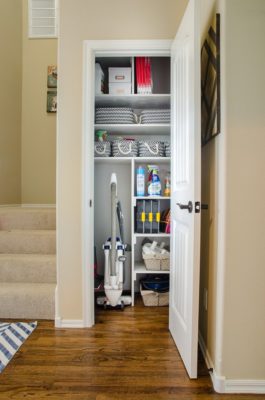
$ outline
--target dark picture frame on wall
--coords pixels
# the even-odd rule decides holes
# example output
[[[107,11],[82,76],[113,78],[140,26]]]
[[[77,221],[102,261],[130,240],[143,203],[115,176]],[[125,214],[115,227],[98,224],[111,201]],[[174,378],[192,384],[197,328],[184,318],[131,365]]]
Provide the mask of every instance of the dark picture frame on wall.
[[[206,144],[220,133],[221,108],[220,105],[220,14],[216,14],[213,22],[208,31],[208,33],[201,50],[201,141],[203,147]]]
[[[47,80],[47,87],[50,88],[57,88],[57,66],[55,65],[50,65],[49,67],[48,65]]]
[[[56,113],[57,111],[57,90],[48,90],[47,93],[47,113]]]
[[[58,78],[57,71],[57,66],[55,65],[50,65],[49,67],[48,65],[47,80],[47,89],[48,87],[47,94],[47,113],[56,113],[57,111],[57,76]]]

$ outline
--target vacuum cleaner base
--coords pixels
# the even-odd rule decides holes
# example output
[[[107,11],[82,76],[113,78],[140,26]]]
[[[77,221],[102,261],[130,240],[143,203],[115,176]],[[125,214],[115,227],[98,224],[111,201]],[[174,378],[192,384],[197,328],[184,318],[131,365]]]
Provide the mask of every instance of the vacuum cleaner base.
[[[132,301],[131,296],[121,296],[116,306],[115,307],[111,306],[110,302],[107,299],[107,297],[98,297],[96,301],[97,305],[99,306],[103,306],[105,309],[110,308],[119,308],[123,309],[126,306],[128,306],[132,304]]]

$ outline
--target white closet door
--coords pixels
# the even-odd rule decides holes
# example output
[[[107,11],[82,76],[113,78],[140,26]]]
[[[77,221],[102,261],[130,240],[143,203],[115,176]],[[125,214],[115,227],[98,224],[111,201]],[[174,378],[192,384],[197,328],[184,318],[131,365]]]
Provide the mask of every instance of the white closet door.
[[[197,373],[198,321],[199,289],[200,231],[200,213],[195,213],[195,202],[200,201],[200,62],[199,7],[199,0],[190,0],[173,44],[171,57],[172,61],[172,140],[172,189],[171,212],[171,260],[169,328],[180,353],[190,378],[197,378]]]

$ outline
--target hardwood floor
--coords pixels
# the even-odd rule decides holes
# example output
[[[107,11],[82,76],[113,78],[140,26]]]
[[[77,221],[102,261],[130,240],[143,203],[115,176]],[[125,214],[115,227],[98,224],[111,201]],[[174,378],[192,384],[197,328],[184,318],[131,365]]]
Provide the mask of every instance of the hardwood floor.
[[[96,325],[91,329],[55,329],[51,321],[40,321],[37,328],[19,351],[0,376],[0,399],[85,399],[106,400],[127,399],[141,400],[176,399],[195,400],[264,399],[264,396],[244,395],[217,395],[213,390],[208,372],[201,357],[199,361],[199,378],[195,380],[189,380],[179,355],[167,328],[168,322],[168,308],[154,308],[144,307],[139,303],[135,308],[129,307],[122,311],[113,310],[105,311],[101,309],[97,310],[96,319]]]

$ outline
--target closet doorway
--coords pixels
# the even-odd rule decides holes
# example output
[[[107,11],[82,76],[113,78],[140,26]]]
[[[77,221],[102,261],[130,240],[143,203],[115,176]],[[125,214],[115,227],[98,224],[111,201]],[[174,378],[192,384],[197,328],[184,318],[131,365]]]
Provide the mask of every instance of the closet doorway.
[[[86,41],[84,45],[84,99],[83,122],[84,129],[83,148],[83,294],[84,321],[88,327],[95,323],[94,314],[94,247],[96,239],[94,227],[104,226],[104,222],[95,221],[95,215],[99,216],[100,197],[103,198],[105,189],[99,190],[100,179],[95,186],[96,177],[106,178],[107,171],[116,172],[127,189],[122,191],[128,198],[124,200],[129,215],[128,220],[130,227],[128,237],[132,245],[131,267],[131,281],[132,297],[134,297],[135,284],[143,266],[140,262],[139,252],[141,235],[135,232],[134,209],[137,205],[137,199],[135,195],[135,171],[140,164],[148,165],[149,160],[134,157],[124,158],[94,159],[94,145],[95,129],[105,128],[95,123],[95,106],[129,106],[134,110],[171,107],[171,124],[167,126],[140,126],[126,127],[125,132],[131,136],[158,138],[171,142],[171,160],[160,157],[155,160],[163,170],[171,170],[171,199],[161,199],[162,207],[167,208],[170,200],[171,218],[171,234],[167,238],[163,232],[164,240],[170,240],[171,259],[170,272],[169,328],[191,378],[197,378],[198,309],[199,295],[200,199],[200,53],[199,34],[195,25],[196,7],[195,0],[191,0],[174,41],[157,40],[153,41]],[[147,57],[157,59],[170,59],[171,73],[170,93],[157,93],[145,95],[134,93],[119,97],[108,94],[95,95],[95,65],[97,61],[134,63],[135,57]],[[116,124],[107,124],[111,135],[121,135],[121,127],[111,126]],[[161,234],[156,233],[156,238]]]

